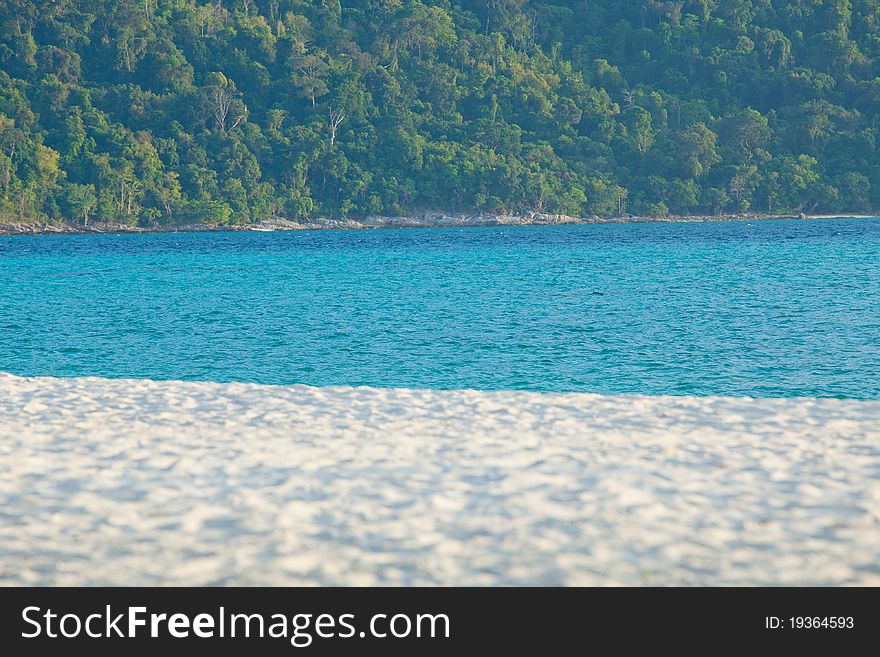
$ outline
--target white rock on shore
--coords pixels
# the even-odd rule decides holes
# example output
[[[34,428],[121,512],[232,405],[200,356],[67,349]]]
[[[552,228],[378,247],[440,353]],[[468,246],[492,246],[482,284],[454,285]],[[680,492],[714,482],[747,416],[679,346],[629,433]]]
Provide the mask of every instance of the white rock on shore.
[[[8,585],[119,585],[284,584],[601,585],[880,584],[880,402],[802,399],[780,400],[346,388],[277,387],[237,384],[26,378],[0,374],[0,583]]]

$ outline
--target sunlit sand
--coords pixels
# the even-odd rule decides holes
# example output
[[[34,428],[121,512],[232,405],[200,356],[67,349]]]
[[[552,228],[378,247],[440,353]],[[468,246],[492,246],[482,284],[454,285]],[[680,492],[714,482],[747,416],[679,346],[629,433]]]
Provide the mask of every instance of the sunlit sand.
[[[880,584],[880,402],[802,399],[774,400],[350,388],[17,377],[0,373],[0,583],[11,585],[201,585],[205,584],[428,585],[663,585]]]

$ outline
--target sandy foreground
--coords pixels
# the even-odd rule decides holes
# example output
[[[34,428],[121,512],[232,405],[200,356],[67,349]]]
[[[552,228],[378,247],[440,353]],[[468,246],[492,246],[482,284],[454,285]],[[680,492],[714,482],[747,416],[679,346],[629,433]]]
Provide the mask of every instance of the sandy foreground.
[[[8,585],[375,585],[603,585],[880,584],[880,402],[802,399],[783,400],[349,388],[16,377],[0,373],[0,583]]]

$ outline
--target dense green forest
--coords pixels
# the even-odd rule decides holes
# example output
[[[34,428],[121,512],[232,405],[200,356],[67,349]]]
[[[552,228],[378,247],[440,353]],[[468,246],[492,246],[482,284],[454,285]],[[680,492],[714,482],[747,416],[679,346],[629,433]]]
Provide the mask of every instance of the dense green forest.
[[[862,211],[880,208],[880,0],[541,0],[3,0],[0,4],[0,222],[63,221],[138,224],[245,223],[273,217],[294,219],[407,213],[425,210],[571,214]]]

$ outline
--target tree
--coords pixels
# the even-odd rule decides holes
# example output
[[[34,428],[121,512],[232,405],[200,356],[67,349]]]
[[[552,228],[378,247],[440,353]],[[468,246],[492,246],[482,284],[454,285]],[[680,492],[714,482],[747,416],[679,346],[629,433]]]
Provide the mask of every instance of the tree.
[[[731,195],[736,201],[739,210],[746,210],[751,206],[748,200],[760,182],[756,165],[749,164],[737,167],[734,175],[729,182],[728,189]]]
[[[453,21],[448,12],[441,7],[427,7],[422,2],[415,0],[396,31],[394,38],[394,59],[396,68],[397,53],[400,46],[409,53],[415,50],[420,61],[424,51],[432,51],[441,45],[448,46],[454,45],[456,37]]]
[[[88,184],[87,185],[72,183],[65,185],[65,195],[66,209],[70,216],[81,218],[84,226],[88,226],[90,216],[97,204],[97,197],[94,185]]]
[[[716,146],[716,134],[702,123],[698,123],[691,129],[681,134],[679,138],[678,160],[683,174],[687,177],[699,178],[706,174],[713,165],[720,161]]]
[[[331,108],[329,109],[327,125],[330,135],[330,149],[333,150],[336,139],[337,132],[339,127],[346,118],[345,114],[340,110]]]
[[[779,168],[779,176],[780,184],[784,192],[788,207],[797,210],[801,210],[811,201],[812,193],[819,178],[815,168],[818,163],[816,159],[810,156],[802,154],[795,157],[787,156],[782,159]]]
[[[325,95],[329,89],[325,79],[329,70],[326,52],[320,51],[316,53],[293,58],[291,64],[293,68],[292,81],[294,85],[299,91],[302,97],[310,99],[313,108],[316,103],[316,98]]]
[[[227,132],[227,122],[231,123],[228,130],[233,130],[245,120],[247,115],[247,109],[240,99],[241,94],[237,90],[234,83],[221,73],[214,73],[211,77],[212,84],[206,89],[206,102],[217,127],[222,132]]]
[[[652,119],[650,113],[639,107],[634,107],[632,112],[628,113],[628,116],[633,117],[628,121],[628,125],[630,132],[630,141],[639,154],[643,157],[654,142],[655,136],[655,132]]]
[[[842,176],[838,186],[845,195],[847,201],[847,205],[851,210],[858,211],[867,211],[870,207],[870,193],[871,187],[869,179],[863,174],[856,172],[848,172]]]
[[[13,173],[15,169],[15,157],[21,141],[25,138],[15,127],[15,120],[0,113],[0,186],[4,194],[9,192],[11,186]]]
[[[765,148],[772,136],[772,132],[768,124],[767,118],[754,109],[748,108],[727,115],[718,121],[718,132],[728,152],[728,156],[740,160],[750,160],[755,156],[756,150]]]

